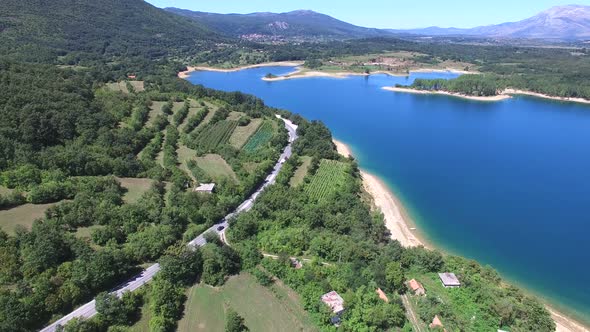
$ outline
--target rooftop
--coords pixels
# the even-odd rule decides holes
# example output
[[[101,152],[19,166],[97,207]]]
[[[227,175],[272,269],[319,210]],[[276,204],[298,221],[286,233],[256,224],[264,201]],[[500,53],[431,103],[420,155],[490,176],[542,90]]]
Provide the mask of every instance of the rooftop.
[[[204,184],[201,184],[197,187],[193,190],[195,191],[198,192],[211,192],[213,191],[215,187],[215,183],[208,183]]]
[[[338,313],[344,310],[343,306],[344,302],[343,298],[335,291],[331,291],[331,292],[324,294],[321,298],[322,302],[329,306],[332,310],[334,313]]]
[[[415,291],[419,289],[423,288],[421,284],[415,279],[411,279],[408,283],[411,290]]]
[[[458,279],[454,273],[444,272],[446,273],[439,273],[439,276],[444,286],[454,286],[456,287],[461,285],[460,281]]]

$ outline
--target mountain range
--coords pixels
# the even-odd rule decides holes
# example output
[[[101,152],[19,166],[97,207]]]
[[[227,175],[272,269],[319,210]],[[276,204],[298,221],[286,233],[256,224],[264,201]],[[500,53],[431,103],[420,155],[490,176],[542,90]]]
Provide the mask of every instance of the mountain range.
[[[246,14],[219,14],[186,10],[177,8],[164,8],[169,12],[190,18],[216,31],[232,37],[241,37],[253,35],[292,38],[302,37],[313,38],[344,39],[374,37],[392,35],[387,31],[379,29],[361,27],[341,21],[332,17],[309,10],[300,10],[283,13],[273,13],[265,12]]]
[[[253,37],[312,38],[341,39],[348,39],[387,36],[406,34],[433,36],[472,36],[476,37],[513,38],[556,40],[577,40],[590,39],[590,6],[578,5],[566,5],[553,7],[534,16],[517,22],[512,22],[466,29],[432,27],[421,29],[400,30],[396,29],[379,29],[362,27],[347,23],[326,15],[307,10],[301,10],[284,13],[221,14],[198,12],[175,8],[166,8],[167,11],[190,18],[213,30],[232,37]]]

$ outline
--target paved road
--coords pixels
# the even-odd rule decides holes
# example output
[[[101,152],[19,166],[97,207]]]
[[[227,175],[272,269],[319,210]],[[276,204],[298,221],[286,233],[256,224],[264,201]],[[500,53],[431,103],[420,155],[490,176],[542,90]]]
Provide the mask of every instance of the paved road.
[[[206,244],[204,233],[213,232],[219,236],[229,228],[231,219],[239,214],[252,208],[254,202],[257,198],[267,187],[275,182],[276,178],[284,163],[292,154],[292,144],[298,137],[296,133],[297,126],[290,121],[282,118],[277,115],[278,118],[282,119],[289,134],[289,143],[285,148],[278,161],[271,172],[266,178],[264,183],[247,199],[232,212],[222,219],[218,224],[214,225],[188,243],[188,245],[195,248],[200,247]],[[152,280],[155,275],[160,269],[159,264],[155,263],[139,274],[120,286],[112,292],[120,297],[124,292],[133,291]],[[74,318],[89,318],[93,316],[97,313],[95,307],[95,300],[93,300],[81,306],[74,311],[41,330],[41,332],[54,332],[58,326],[64,325],[70,320]]]

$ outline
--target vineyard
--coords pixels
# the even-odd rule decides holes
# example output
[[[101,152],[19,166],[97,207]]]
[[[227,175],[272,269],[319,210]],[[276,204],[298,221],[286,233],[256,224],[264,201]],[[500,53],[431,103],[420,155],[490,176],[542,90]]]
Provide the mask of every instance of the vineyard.
[[[253,152],[266,144],[272,139],[274,131],[273,127],[271,122],[265,121],[258,129],[254,135],[253,134],[244,146],[243,150],[247,152]]]
[[[236,121],[221,120],[210,126],[202,131],[197,138],[198,145],[200,150],[208,152],[213,151],[217,147],[224,144],[228,141],[237,125]]]
[[[312,199],[319,200],[323,199],[335,192],[350,179],[348,171],[350,166],[345,163],[332,160],[324,160],[321,161],[318,169],[311,179],[310,183],[306,186],[305,190]]]

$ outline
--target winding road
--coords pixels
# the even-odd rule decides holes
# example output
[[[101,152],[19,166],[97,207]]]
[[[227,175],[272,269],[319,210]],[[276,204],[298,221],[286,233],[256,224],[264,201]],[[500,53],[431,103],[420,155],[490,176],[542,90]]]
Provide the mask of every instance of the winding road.
[[[276,115],[277,118],[281,119],[284,123],[289,135],[289,140],[288,144],[283,151],[278,161],[273,168],[272,172],[267,176],[263,184],[247,199],[238,206],[234,211],[223,218],[220,223],[214,225],[205,231],[187,244],[194,248],[200,247],[206,244],[205,234],[212,232],[220,236],[230,227],[230,222],[234,217],[243,212],[250,210],[258,196],[269,186],[273,184],[284,163],[292,154],[292,144],[298,137],[296,132],[298,127],[289,120]],[[116,289],[112,293],[120,297],[126,292],[135,290],[152,280],[155,275],[159,272],[161,266],[157,263],[152,265]],[[62,326],[72,319],[77,318],[90,318],[96,314],[95,300],[92,300],[41,330],[41,332],[54,332],[60,326]]]

